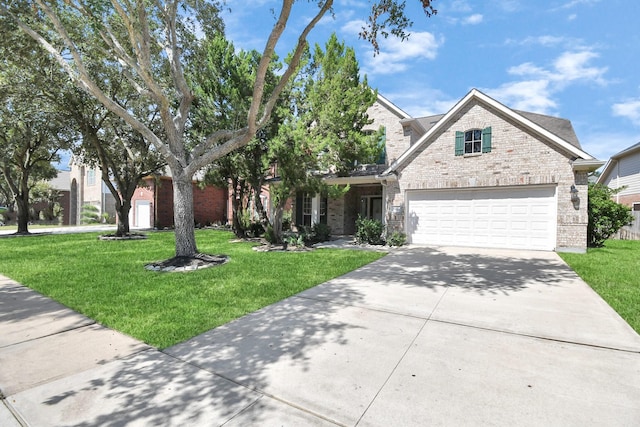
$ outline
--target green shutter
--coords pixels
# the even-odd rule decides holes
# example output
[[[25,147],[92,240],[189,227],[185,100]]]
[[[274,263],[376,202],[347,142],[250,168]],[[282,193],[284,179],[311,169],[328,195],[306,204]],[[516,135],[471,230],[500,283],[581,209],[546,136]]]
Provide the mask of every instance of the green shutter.
[[[302,192],[297,192],[296,194],[296,198],[295,202],[296,206],[296,215],[294,224],[297,225],[303,224],[303,199],[304,193]]]
[[[482,134],[482,153],[487,153],[491,152],[492,147],[491,142],[491,127],[488,127],[483,129]]]
[[[464,154],[464,132],[458,131],[456,131],[455,138],[455,154],[456,156],[460,156]]]
[[[382,165],[386,164],[385,163],[386,157],[386,127],[382,127],[383,133],[380,138],[379,143],[379,144],[381,148],[381,152],[379,157],[377,160],[377,164]]]

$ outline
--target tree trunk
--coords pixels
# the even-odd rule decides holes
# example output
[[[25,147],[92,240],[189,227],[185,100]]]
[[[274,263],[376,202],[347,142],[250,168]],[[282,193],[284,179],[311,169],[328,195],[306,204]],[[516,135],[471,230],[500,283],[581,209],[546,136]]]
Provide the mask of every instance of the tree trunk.
[[[253,190],[256,210],[258,212],[260,221],[262,225],[266,228],[271,225],[265,208],[263,204],[260,196],[262,191],[262,186],[261,185],[257,186],[253,186]]]
[[[29,216],[29,192],[30,190],[28,184],[29,175],[27,171],[22,171],[22,173],[18,184],[19,186],[14,197],[18,208],[17,217],[17,221],[18,227],[17,234],[29,234],[28,228]]]
[[[117,221],[118,225],[117,226],[116,236],[124,236],[130,233],[129,213],[131,209],[131,197],[128,198],[124,197],[121,203],[116,203],[116,212],[118,220]]]
[[[17,223],[18,227],[17,234],[29,234],[28,227],[29,218],[29,214],[28,191],[27,193],[23,193],[16,196],[15,199],[17,207]]]
[[[284,208],[286,205],[287,199],[285,198],[276,204],[272,221],[272,226],[275,240],[279,243],[283,241],[283,232],[282,228],[283,220]]]
[[[177,174],[172,169],[173,177],[174,209],[174,220],[176,247],[176,256],[193,257],[198,253],[195,238],[194,211],[194,203],[192,181],[191,177],[187,176],[183,173]]]
[[[243,206],[244,192],[244,181],[240,179],[232,179],[232,229],[237,238],[245,238],[246,230],[242,220],[244,212]]]

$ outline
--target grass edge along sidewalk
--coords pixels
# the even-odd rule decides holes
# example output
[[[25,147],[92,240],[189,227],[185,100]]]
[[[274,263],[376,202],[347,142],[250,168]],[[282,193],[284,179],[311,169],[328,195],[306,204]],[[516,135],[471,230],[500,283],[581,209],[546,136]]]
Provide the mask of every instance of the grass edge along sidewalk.
[[[564,261],[618,313],[636,332],[640,333],[640,241],[618,240],[607,240],[603,248],[589,248],[586,254],[564,253],[559,254]]]
[[[173,257],[174,239],[172,232],[150,232],[147,240],[117,241],[99,241],[96,233],[33,236],[22,238],[0,239],[0,273],[13,279],[95,320],[102,325],[112,328],[159,348],[166,348],[206,331],[367,264],[385,255],[379,252],[335,249],[322,249],[306,252],[259,252],[252,250],[253,243],[231,243],[232,234],[224,231],[199,230],[196,235],[199,249],[204,253],[229,255],[231,260],[222,266],[185,273],[160,273],[144,269],[144,264]]]

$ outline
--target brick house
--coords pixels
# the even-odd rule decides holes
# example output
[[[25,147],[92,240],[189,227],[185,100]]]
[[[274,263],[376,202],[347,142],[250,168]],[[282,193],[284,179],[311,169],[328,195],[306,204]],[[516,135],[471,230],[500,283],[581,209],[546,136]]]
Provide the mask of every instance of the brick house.
[[[69,162],[70,170],[69,174],[70,184],[69,219],[69,224],[74,225],[80,225],[82,222],[82,210],[84,205],[91,205],[97,208],[99,217],[102,218],[105,214],[112,218],[116,218],[115,204],[115,200],[101,178],[101,169],[96,166],[90,166],[83,164],[81,160],[73,156]]]
[[[567,251],[586,251],[587,218],[587,175],[604,164],[582,150],[570,122],[565,119],[513,110],[477,90],[473,89],[445,114],[414,119],[380,95],[368,114],[374,121],[372,128],[385,127],[385,165],[371,165],[361,168],[350,177],[329,177],[325,180],[331,184],[350,184],[350,191],[341,199],[327,199],[317,195],[299,195],[295,202],[296,223],[326,222],[335,234],[353,234],[356,215],[381,219],[389,229],[406,232],[409,243],[431,245],[453,245],[504,248]]]
[[[131,227],[140,228],[173,228],[173,190],[171,177],[165,176],[159,177],[147,177],[143,180],[145,184],[138,187],[131,201],[132,205],[129,218]],[[193,184],[194,200],[194,219],[197,226],[204,226],[217,223],[227,224],[227,189],[209,185],[202,187],[195,180]]]

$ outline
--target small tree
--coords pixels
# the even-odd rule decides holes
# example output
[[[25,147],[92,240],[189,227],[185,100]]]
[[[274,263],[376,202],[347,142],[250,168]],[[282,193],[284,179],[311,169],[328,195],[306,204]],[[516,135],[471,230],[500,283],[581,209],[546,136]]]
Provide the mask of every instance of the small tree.
[[[588,213],[589,217],[588,224],[588,246],[593,247],[600,247],[604,245],[604,242],[621,228],[634,220],[629,207],[616,202],[611,198],[623,188],[613,190],[607,186],[600,184],[589,184],[588,195]]]

